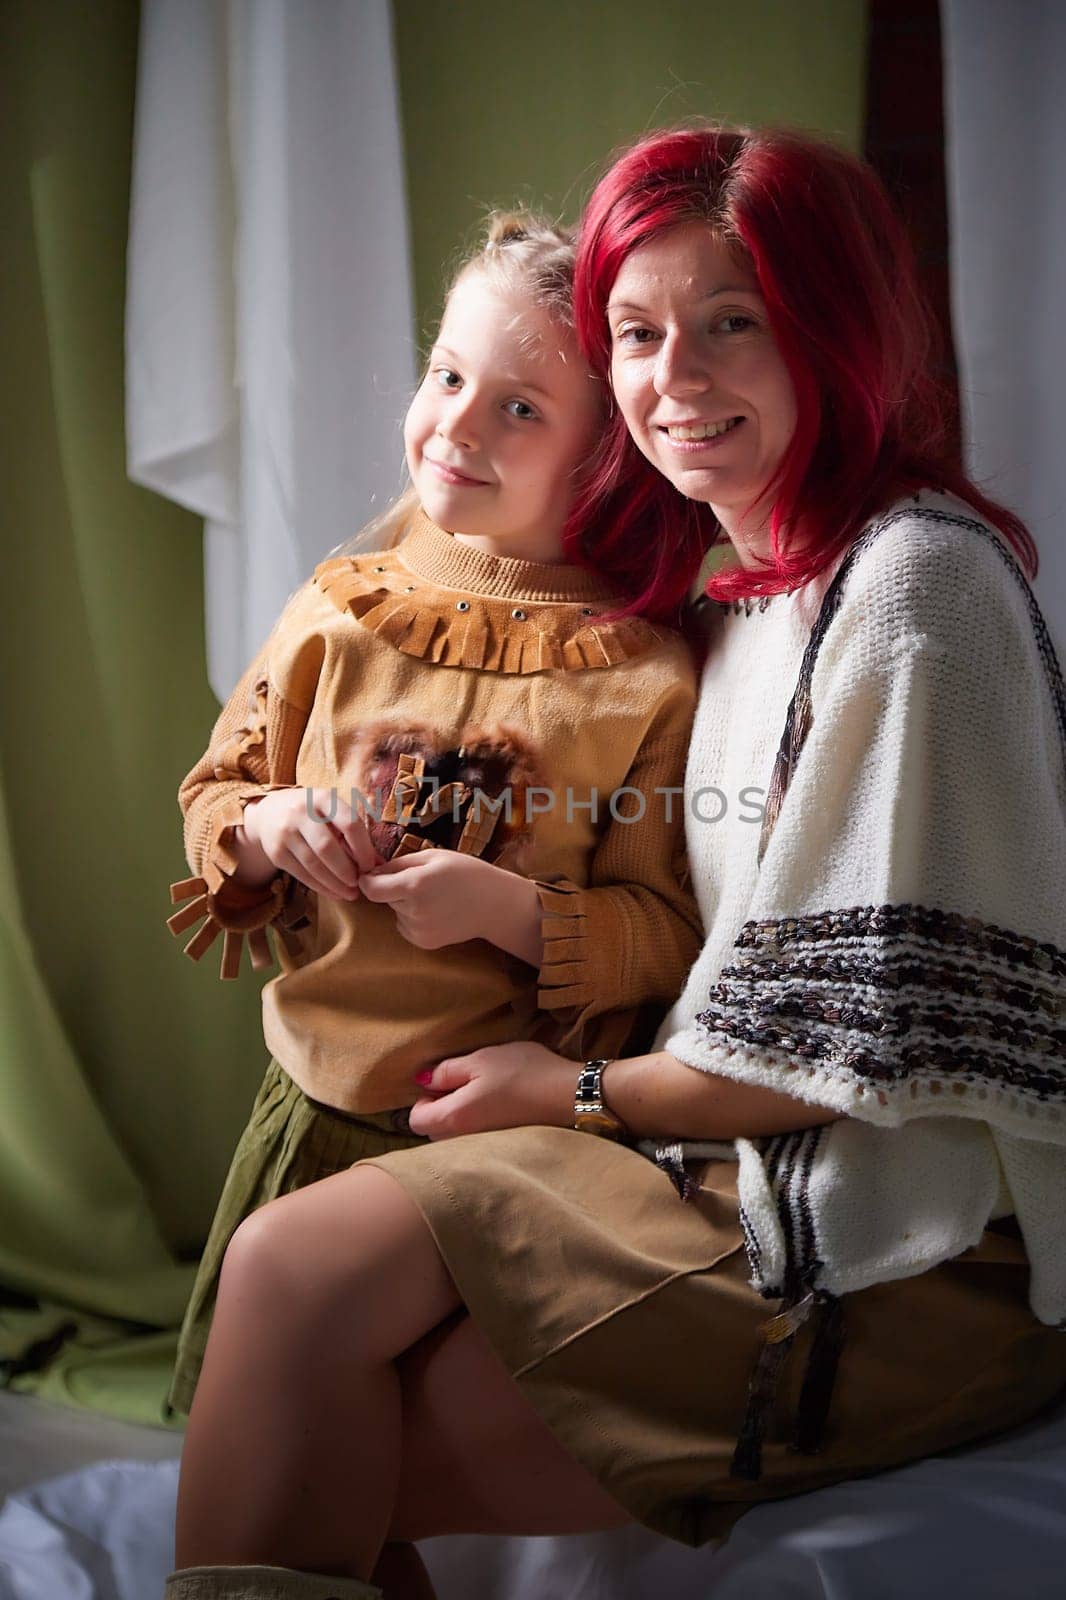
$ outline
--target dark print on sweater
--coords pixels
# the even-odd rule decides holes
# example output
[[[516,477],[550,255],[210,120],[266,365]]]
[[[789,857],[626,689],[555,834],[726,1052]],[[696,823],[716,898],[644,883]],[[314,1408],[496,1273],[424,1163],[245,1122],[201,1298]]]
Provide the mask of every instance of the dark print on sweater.
[[[532,831],[526,794],[546,785],[537,754],[529,738],[511,726],[463,727],[456,746],[450,746],[429,727],[402,727],[379,722],[360,730],[357,791],[366,799],[368,828],[374,845],[386,859],[429,848],[451,849],[499,864],[506,853],[506,864],[514,870]]]

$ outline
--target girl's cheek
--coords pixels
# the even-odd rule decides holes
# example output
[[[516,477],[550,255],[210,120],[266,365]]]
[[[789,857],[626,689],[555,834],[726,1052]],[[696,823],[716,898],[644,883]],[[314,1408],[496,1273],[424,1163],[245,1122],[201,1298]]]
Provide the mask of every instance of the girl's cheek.
[[[416,453],[418,444],[425,435],[426,430],[422,425],[421,410],[417,397],[408,409],[404,420],[403,431],[404,444],[409,464]]]

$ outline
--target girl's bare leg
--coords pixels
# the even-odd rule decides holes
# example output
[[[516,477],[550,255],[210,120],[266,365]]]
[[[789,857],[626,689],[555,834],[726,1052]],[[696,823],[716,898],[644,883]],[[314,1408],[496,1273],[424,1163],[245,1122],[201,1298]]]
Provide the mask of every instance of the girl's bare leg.
[[[444,1532],[566,1533],[620,1525],[629,1517],[559,1445],[474,1324],[460,1310],[457,1293],[421,1213],[400,1185],[377,1168],[358,1167],[267,1205],[239,1228],[225,1262],[216,1316],[185,1444],[178,1511],[177,1566],[269,1564],[368,1578],[381,1558],[380,1578],[390,1572],[391,1600],[422,1600],[433,1593],[416,1558],[391,1545]]]
[[[403,1392],[402,1460],[389,1539],[412,1540],[453,1533],[540,1535],[598,1531],[625,1526],[633,1519],[563,1447],[526,1398],[478,1326],[465,1313],[452,1316],[401,1357],[397,1364]]]
[[[459,1297],[421,1215],[400,1186],[375,1167],[357,1167],[266,1205],[240,1226],[227,1253],[214,1322],[185,1441],[178,1503],[177,1566],[268,1564],[367,1578],[376,1563],[391,1522],[400,1465],[402,1396],[394,1359],[455,1309]]]

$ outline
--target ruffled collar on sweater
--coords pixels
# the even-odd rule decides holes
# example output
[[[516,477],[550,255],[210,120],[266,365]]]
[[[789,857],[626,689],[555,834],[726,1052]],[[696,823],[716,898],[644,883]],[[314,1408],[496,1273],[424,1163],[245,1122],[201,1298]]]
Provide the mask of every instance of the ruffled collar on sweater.
[[[637,617],[599,620],[623,603],[601,577],[582,568],[497,557],[462,543],[417,512],[400,544],[391,550],[331,558],[316,568],[315,582],[339,610],[349,612],[362,625],[404,653],[445,666],[476,668],[519,674],[551,670],[582,670],[608,667],[651,650],[662,642],[666,632]]]

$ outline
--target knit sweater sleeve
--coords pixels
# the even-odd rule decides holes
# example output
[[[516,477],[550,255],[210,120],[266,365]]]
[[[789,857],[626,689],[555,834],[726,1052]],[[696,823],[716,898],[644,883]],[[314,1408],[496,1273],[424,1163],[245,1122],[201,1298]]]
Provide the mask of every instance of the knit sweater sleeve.
[[[238,861],[233,841],[247,806],[275,789],[290,787],[296,783],[296,763],[321,662],[321,640],[301,637],[300,616],[307,590],[302,590],[290,603],[265,646],[242,677],[219,716],[206,751],[179,786],[178,803],[183,816],[186,857],[194,875],[171,886],[172,902],[188,901],[168,922],[175,936],[204,919],[184,950],[198,961],[221,933],[224,937],[221,976],[237,977],[242,945],[247,937],[253,967],[269,966],[273,960],[264,928],[272,923],[283,939],[287,928],[299,926],[303,916],[303,889],[287,873],[279,872],[266,885],[250,888],[233,881]]]
[[[683,777],[694,702],[694,686],[681,675],[655,718],[622,786],[611,799],[611,818],[592,860],[586,888],[564,881],[539,884],[544,944],[538,1000],[541,1007],[569,1026],[564,1041],[579,1038],[581,1026],[593,1017],[675,997],[703,940],[698,909],[690,890],[684,842]]]
[[[1066,1144],[1066,1075],[1063,1071],[1061,1016],[1066,994],[1066,774],[1062,680],[1043,621],[1012,556],[989,530],[965,518],[915,518],[891,529],[857,561],[824,638],[810,679],[809,724],[763,856],[755,893],[733,949],[695,1014],[665,1041],[665,1049],[692,1066],[803,1098],[886,1128],[931,1115],[985,1119],[1008,1133]]]

